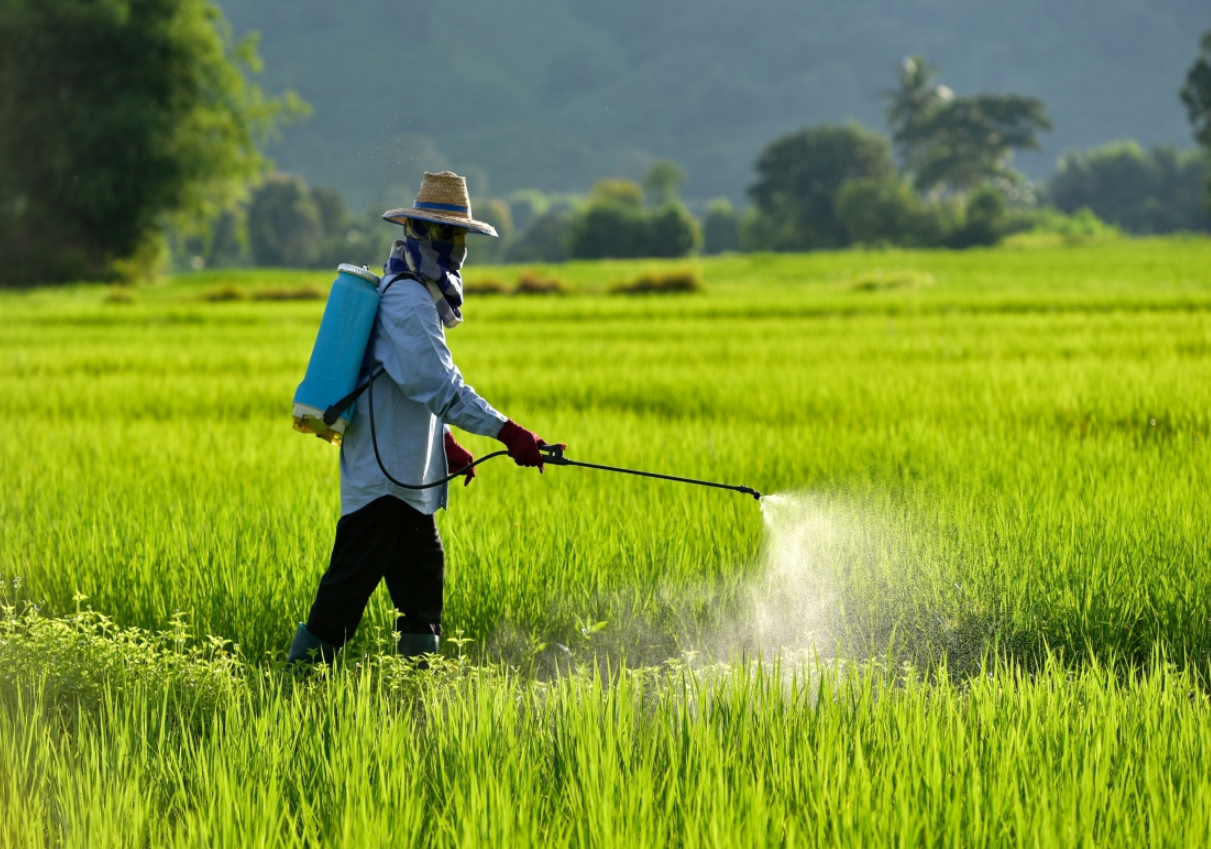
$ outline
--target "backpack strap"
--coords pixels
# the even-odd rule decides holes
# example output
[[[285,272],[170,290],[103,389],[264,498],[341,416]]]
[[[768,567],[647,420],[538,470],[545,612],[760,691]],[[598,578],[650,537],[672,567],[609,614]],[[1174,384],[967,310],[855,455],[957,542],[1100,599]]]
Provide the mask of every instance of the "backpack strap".
[[[422,282],[410,271],[395,273],[386,285],[379,292],[380,296],[385,294],[399,279],[410,279],[418,282]]]

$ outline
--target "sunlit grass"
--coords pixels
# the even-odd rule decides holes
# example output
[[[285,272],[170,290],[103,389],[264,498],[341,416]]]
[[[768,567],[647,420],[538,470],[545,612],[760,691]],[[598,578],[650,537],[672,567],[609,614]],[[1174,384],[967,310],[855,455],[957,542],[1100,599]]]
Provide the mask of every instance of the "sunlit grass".
[[[790,496],[809,525],[765,527],[759,505],[743,495],[555,467],[542,476],[494,460],[439,519],[449,555],[446,632],[474,642],[445,646],[451,669],[427,680],[378,662],[390,609],[381,591],[337,678],[294,689],[274,671],[326,565],[338,509],[336,450],[290,430],[290,399],[304,369],[323,303],[250,300],[257,291],[329,284],[330,273],[206,271],[110,299],[104,286],[0,294],[0,386],[6,439],[0,440],[0,595],[15,607],[0,646],[0,831],[32,844],[334,845],[401,844],[968,845],[1203,844],[1207,833],[1207,737],[1211,492],[1211,242],[1189,239],[1035,251],[875,252],[539,267],[571,294],[473,299],[449,342],[467,379],[504,412],[585,460],[724,481]],[[172,632],[240,646],[215,672],[214,647],[180,665],[148,646],[65,623],[80,593],[119,627]],[[692,267],[706,291],[679,297],[609,295],[617,282]],[[771,596],[779,602],[780,641],[754,637]],[[766,666],[713,673],[709,664],[759,652]],[[60,630],[13,624],[28,602]],[[469,271],[513,285],[522,268]],[[777,582],[775,563],[791,570],[798,597]],[[206,301],[224,286],[248,298]],[[478,455],[493,442],[459,434]]]

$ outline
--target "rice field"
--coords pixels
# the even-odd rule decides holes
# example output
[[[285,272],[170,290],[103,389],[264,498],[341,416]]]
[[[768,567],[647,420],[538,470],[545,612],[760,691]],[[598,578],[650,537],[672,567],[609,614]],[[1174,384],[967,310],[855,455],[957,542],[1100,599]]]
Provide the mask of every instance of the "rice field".
[[[579,264],[531,269],[567,294],[473,296],[449,343],[467,380],[499,409],[582,460],[754,486],[766,499],[566,467],[538,474],[493,460],[439,519],[448,555],[443,661],[423,674],[390,656],[390,601],[381,589],[334,673],[296,681],[280,665],[326,565],[339,505],[336,449],[290,430],[290,400],[304,368],[324,302],[286,296],[327,289],[331,273],[205,272],[130,291],[91,286],[0,294],[0,388],[7,437],[0,444],[0,846],[342,846],[411,845],[939,846],[1206,845],[1210,836],[1211,464],[1211,241],[1194,239],[964,252],[866,252]],[[663,295],[610,294],[646,274],[694,271],[704,291]],[[523,268],[475,268],[473,245],[468,284],[510,290]],[[493,441],[458,434],[477,455],[495,449]]]

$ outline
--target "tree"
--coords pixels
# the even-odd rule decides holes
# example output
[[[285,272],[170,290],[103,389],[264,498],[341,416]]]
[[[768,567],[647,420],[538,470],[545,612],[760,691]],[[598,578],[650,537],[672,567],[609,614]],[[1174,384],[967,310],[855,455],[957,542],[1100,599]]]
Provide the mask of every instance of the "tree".
[[[646,257],[649,246],[648,217],[643,208],[643,192],[641,187],[632,181],[619,179],[605,179],[597,182],[592,189],[585,207],[573,218],[567,237],[567,252],[570,257],[582,259]]]
[[[942,187],[957,192],[966,192],[992,179],[1005,176],[1013,150],[1040,149],[1036,132],[1052,128],[1043,103],[1038,99],[1014,95],[983,94],[969,97],[958,97],[943,103],[906,130],[901,139],[909,153],[908,162],[915,175],[915,184],[919,190],[927,191]]]
[[[1199,54],[1187,74],[1185,83],[1180,93],[1181,99],[1186,107],[1199,144],[1203,146],[1209,160],[1211,160],[1211,30],[1207,30],[1201,37]],[[1206,208],[1211,212],[1211,166],[1206,171],[1206,192],[1205,196]]]
[[[652,165],[645,176],[643,185],[644,191],[650,205],[658,207],[677,202],[678,198],[678,189],[686,181],[686,175],[676,163],[670,160],[659,160]]]
[[[298,177],[291,175],[272,175],[254,192],[248,211],[249,238],[254,263],[261,266],[306,268],[314,265],[314,257],[325,235],[321,212],[306,184]]]
[[[648,249],[642,256],[673,258],[687,256],[693,253],[701,247],[702,237],[698,223],[683,205],[674,202],[665,204],[649,214],[648,235]]]
[[[888,104],[884,113],[898,150],[906,162],[911,152],[906,139],[907,134],[943,104],[954,98],[954,92],[947,87],[935,83],[940,69],[921,56],[915,55],[904,59],[898,72],[898,87],[882,93]]]
[[[849,243],[849,235],[834,213],[835,194],[846,180],[863,177],[890,179],[897,173],[887,140],[856,125],[826,126],[805,128],[779,137],[765,146],[756,163],[757,181],[747,190],[760,215],[760,222],[754,230],[761,231],[763,247],[781,250],[798,250],[841,247]]]
[[[946,247],[963,248],[995,245],[1014,229],[1015,223],[1010,216],[1004,193],[998,187],[986,185],[973,192],[966,200],[963,223],[948,234],[943,243]]]
[[[715,254],[740,250],[740,218],[727,198],[720,198],[711,202],[706,211],[702,226],[704,247],[704,253]]]
[[[659,257],[675,257],[688,255],[701,244],[701,235],[695,220],[675,198],[664,202],[658,209],[647,211],[643,205],[644,192],[639,185],[627,180],[607,179],[595,183],[584,208],[572,218],[567,236],[567,252],[570,257],[581,259]]]
[[[0,11],[0,179],[0,284],[13,285],[108,277],[122,261],[154,257],[165,226],[173,221],[180,230],[201,230],[243,194],[245,185],[265,171],[268,163],[256,148],[283,120],[305,108],[295,95],[267,99],[246,77],[259,68],[253,37],[234,42],[218,8],[209,0],[5,0]]]
[[[1008,163],[1014,151],[1040,148],[1036,133],[1052,128],[1043,103],[1039,99],[1016,95],[983,94],[958,98],[948,87],[935,84],[938,69],[918,55],[905,60],[899,73],[899,86],[883,94],[888,103],[886,114],[894,141],[907,169],[913,173],[915,186],[922,191],[945,189],[960,193],[968,192],[987,181],[1008,175]]]
[[[1133,141],[1112,143],[1087,152],[1069,151],[1060,160],[1058,169],[1047,182],[1047,194],[1057,208],[1067,213],[1073,213],[1082,208],[1090,208],[1101,219],[1136,234],[1166,233],[1181,230],[1211,230],[1211,218],[1202,207],[1200,188],[1207,170],[1205,160],[1198,150],[1182,153],[1171,147],[1158,146],[1146,151]]]
[[[854,242],[865,245],[888,244],[907,247],[934,247],[940,245],[955,225],[952,205],[943,203],[923,203],[910,186],[900,179],[859,178],[846,182],[839,191],[836,201],[837,216]]]

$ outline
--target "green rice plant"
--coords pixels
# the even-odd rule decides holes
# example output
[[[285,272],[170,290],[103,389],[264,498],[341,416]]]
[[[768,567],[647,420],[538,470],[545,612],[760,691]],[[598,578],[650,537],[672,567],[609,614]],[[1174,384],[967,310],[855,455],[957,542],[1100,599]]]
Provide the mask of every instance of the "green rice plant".
[[[572,263],[560,268],[564,298],[467,298],[464,323],[448,337],[462,372],[493,405],[567,449],[572,458],[751,486],[775,497],[760,505],[741,495],[557,466],[540,475],[494,460],[439,518],[449,558],[444,659],[427,678],[390,656],[391,603],[380,591],[336,671],[299,681],[279,666],[327,562],[338,512],[338,451],[290,430],[290,400],[305,367],[323,306],[313,301],[208,303],[208,290],[326,287],[330,272],[203,272],[145,288],[118,310],[96,285],[0,294],[0,394],[7,414],[0,449],[0,597],[0,833],[13,845],[359,845],[380,843],[566,845],[1202,845],[1207,839],[1208,710],[1211,472],[1205,453],[1211,432],[1211,242],[1125,239],[1096,247],[730,256],[692,262],[707,291],[689,299],[602,298],[612,281],[686,269],[685,261]],[[890,276],[933,282],[855,293],[852,281]],[[499,444],[459,434],[478,456]]]

